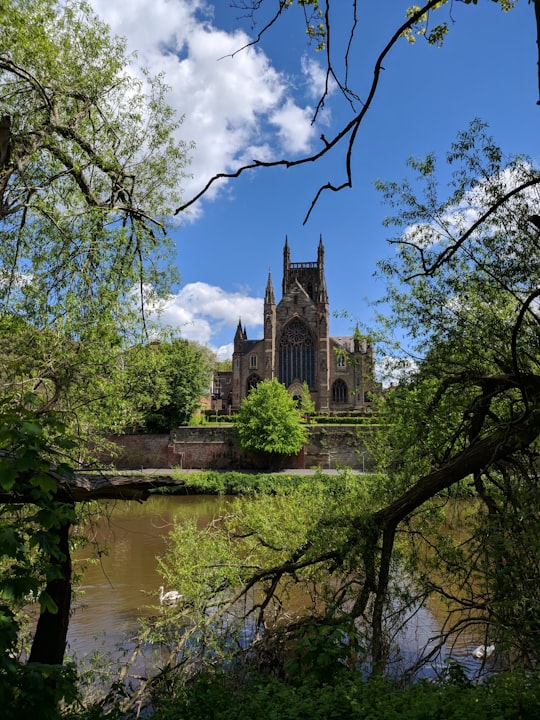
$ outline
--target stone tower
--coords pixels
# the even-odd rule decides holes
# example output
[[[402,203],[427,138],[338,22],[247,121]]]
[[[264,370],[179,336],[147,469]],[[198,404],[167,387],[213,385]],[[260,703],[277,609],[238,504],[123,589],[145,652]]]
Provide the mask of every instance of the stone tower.
[[[307,383],[318,412],[348,411],[369,405],[368,391],[372,389],[373,352],[371,346],[356,333],[352,336],[334,338],[329,336],[329,306],[324,267],[324,245],[321,237],[319,241],[316,261],[292,262],[287,237],[283,249],[282,299],[276,304],[270,271],[268,275],[263,308],[264,336],[262,340],[249,340],[239,319],[234,341],[232,380],[232,405],[235,410],[252,387],[262,380],[276,378],[295,396],[300,396],[303,384]]]

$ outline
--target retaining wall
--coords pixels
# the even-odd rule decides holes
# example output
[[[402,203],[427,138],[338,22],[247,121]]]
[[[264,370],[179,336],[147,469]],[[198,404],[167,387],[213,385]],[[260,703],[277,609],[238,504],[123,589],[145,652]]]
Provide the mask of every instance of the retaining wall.
[[[175,428],[170,434],[154,435],[123,435],[110,438],[118,447],[118,456],[103,457],[105,462],[112,462],[118,469],[163,468],[179,467],[184,469],[261,470],[268,469],[268,458],[243,451],[236,442],[234,427],[226,426],[219,427],[190,426]],[[345,466],[361,470],[370,469],[372,462],[364,442],[373,430],[356,426],[318,426],[309,427],[309,439],[302,451],[297,456],[280,456],[273,461],[272,469],[288,468],[297,469],[319,467],[327,469]]]

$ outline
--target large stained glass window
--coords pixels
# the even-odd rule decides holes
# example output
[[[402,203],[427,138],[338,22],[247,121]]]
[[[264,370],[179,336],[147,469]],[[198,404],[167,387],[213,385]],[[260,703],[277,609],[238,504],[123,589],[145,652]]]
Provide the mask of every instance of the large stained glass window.
[[[315,351],[313,338],[306,325],[301,320],[295,319],[286,326],[281,337],[278,351],[279,373],[279,381],[288,388],[295,380],[301,383],[307,382],[309,389],[315,389]]]

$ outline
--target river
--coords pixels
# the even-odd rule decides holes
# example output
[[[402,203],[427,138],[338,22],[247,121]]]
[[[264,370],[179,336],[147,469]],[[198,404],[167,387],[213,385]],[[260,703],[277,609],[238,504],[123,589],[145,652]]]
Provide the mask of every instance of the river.
[[[162,581],[157,569],[156,556],[165,553],[167,535],[174,523],[194,518],[200,527],[204,527],[234,500],[230,498],[211,496],[153,496],[144,503],[114,501],[105,501],[99,505],[106,510],[106,517],[102,517],[85,532],[105,553],[101,552],[98,561],[92,544],[73,553],[75,570],[82,568],[82,574],[76,586],[76,596],[68,636],[68,654],[79,659],[96,651],[118,657],[120,644],[129,647],[127,640],[137,629],[137,618],[154,613],[159,601],[159,587]],[[437,608],[420,610],[407,624],[400,638],[400,650],[404,661],[411,661],[430,638],[437,635],[443,617],[437,617]],[[478,638],[463,638],[457,647],[452,648],[452,657],[469,664],[471,650],[478,642]],[[451,654],[448,648],[433,669],[435,673],[443,667],[444,656]]]
[[[97,648],[114,653],[118,644],[130,636],[137,627],[137,618],[155,612],[155,606],[159,604],[159,587],[162,581],[157,569],[156,556],[163,554],[166,547],[166,538],[174,523],[195,518],[200,528],[209,523],[231,499],[217,496],[163,496],[155,495],[143,503],[119,501],[103,501],[99,503],[105,514],[87,529],[86,533],[93,543],[73,553],[74,569],[82,573],[76,592],[68,636],[68,652],[79,657],[93,652]],[[101,551],[96,559],[96,547]]]

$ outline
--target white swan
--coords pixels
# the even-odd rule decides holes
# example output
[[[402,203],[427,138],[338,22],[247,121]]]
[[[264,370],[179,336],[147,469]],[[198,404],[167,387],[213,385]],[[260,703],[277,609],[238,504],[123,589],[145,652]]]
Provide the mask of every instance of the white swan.
[[[159,589],[160,593],[160,604],[176,604],[180,600],[182,596],[179,592],[175,590],[171,590],[167,592],[164,592],[164,587],[160,585]]]
[[[478,646],[472,653],[472,656],[477,659],[486,659],[490,657],[493,653],[495,649],[495,644],[487,645],[482,645]]]

